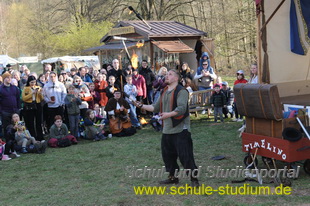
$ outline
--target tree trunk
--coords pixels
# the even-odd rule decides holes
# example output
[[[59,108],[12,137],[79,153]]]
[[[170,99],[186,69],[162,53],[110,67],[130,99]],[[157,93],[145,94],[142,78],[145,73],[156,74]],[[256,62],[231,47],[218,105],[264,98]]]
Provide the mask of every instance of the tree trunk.
[[[225,47],[226,45],[225,51],[227,59],[227,68],[230,69],[231,69],[231,64],[229,52],[229,40],[227,28],[227,22],[226,13],[225,9],[224,0],[221,1],[222,15],[221,14],[223,22],[224,30],[224,37]]]

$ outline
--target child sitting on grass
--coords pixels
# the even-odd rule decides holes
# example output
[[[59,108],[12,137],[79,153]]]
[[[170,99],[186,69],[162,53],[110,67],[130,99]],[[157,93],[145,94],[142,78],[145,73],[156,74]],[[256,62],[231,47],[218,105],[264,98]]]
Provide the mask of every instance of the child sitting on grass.
[[[51,147],[56,147],[60,146],[61,147],[65,147],[65,146],[65,143],[68,142],[68,145],[66,145],[67,146],[69,146],[72,144],[77,144],[78,142],[76,138],[72,135],[68,134],[68,130],[67,126],[63,123],[62,118],[60,115],[56,115],[55,118],[54,124],[51,126],[50,131],[50,138],[48,141],[48,145]],[[64,143],[64,144],[60,144],[60,143]]]
[[[94,109],[95,117],[99,119],[106,119],[106,113],[104,110],[102,113],[102,111],[99,104],[95,104],[94,107]]]
[[[103,131],[104,125],[103,123],[97,124],[96,123],[97,121],[101,121],[104,119],[96,118],[95,116],[95,112],[89,108],[86,112],[86,116],[84,120],[85,132],[85,138],[88,139],[96,141],[103,140],[107,139],[107,138],[104,134],[104,129]]]
[[[27,129],[26,131],[25,125],[23,121],[19,121],[18,123],[17,121],[17,131],[15,133],[15,139],[17,143],[17,145],[22,146],[21,154],[22,153],[27,153],[27,151],[26,147],[30,145],[30,144],[34,144],[37,143],[37,142],[34,137],[31,136],[29,131]],[[42,141],[44,141],[43,139]]]

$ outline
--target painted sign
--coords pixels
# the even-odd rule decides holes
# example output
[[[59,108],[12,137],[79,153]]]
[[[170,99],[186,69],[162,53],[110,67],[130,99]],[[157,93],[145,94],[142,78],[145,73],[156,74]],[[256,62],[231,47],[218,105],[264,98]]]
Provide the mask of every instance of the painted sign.
[[[257,155],[258,155],[283,161],[288,162],[300,161],[301,160],[310,159],[310,141],[306,138],[301,138],[299,141],[293,142],[283,139],[265,136],[247,133],[242,133],[242,150],[245,152],[249,152],[254,153],[257,147]]]

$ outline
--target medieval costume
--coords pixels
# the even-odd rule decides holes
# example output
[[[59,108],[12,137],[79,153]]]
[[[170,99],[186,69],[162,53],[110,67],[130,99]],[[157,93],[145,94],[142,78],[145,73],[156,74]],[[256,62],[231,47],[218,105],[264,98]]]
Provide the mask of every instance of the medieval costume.
[[[125,99],[121,97],[121,95],[120,91],[115,91],[114,98],[109,99],[109,100],[105,108],[105,110],[108,114],[109,118],[109,124],[110,130],[112,134],[116,134],[120,133],[125,129],[129,128],[132,126],[128,115],[130,111],[130,107],[128,103]]]

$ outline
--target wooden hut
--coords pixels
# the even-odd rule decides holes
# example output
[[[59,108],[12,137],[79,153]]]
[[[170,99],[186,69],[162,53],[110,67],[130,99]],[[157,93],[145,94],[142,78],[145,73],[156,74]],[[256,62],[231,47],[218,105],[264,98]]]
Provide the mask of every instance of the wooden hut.
[[[181,62],[187,62],[192,70],[196,70],[201,53],[205,51],[209,51],[212,66],[215,67],[214,56],[214,51],[213,40],[207,38],[207,33],[175,21],[147,21],[147,24],[141,21],[120,21],[100,40],[104,45],[97,47],[87,49],[85,52],[91,52],[99,56],[100,61],[104,64],[111,63],[113,59],[118,58],[124,66],[130,63],[129,59],[138,58],[138,60],[131,61],[141,63],[142,60],[147,60],[156,71],[163,65],[169,68],[174,68]]]

